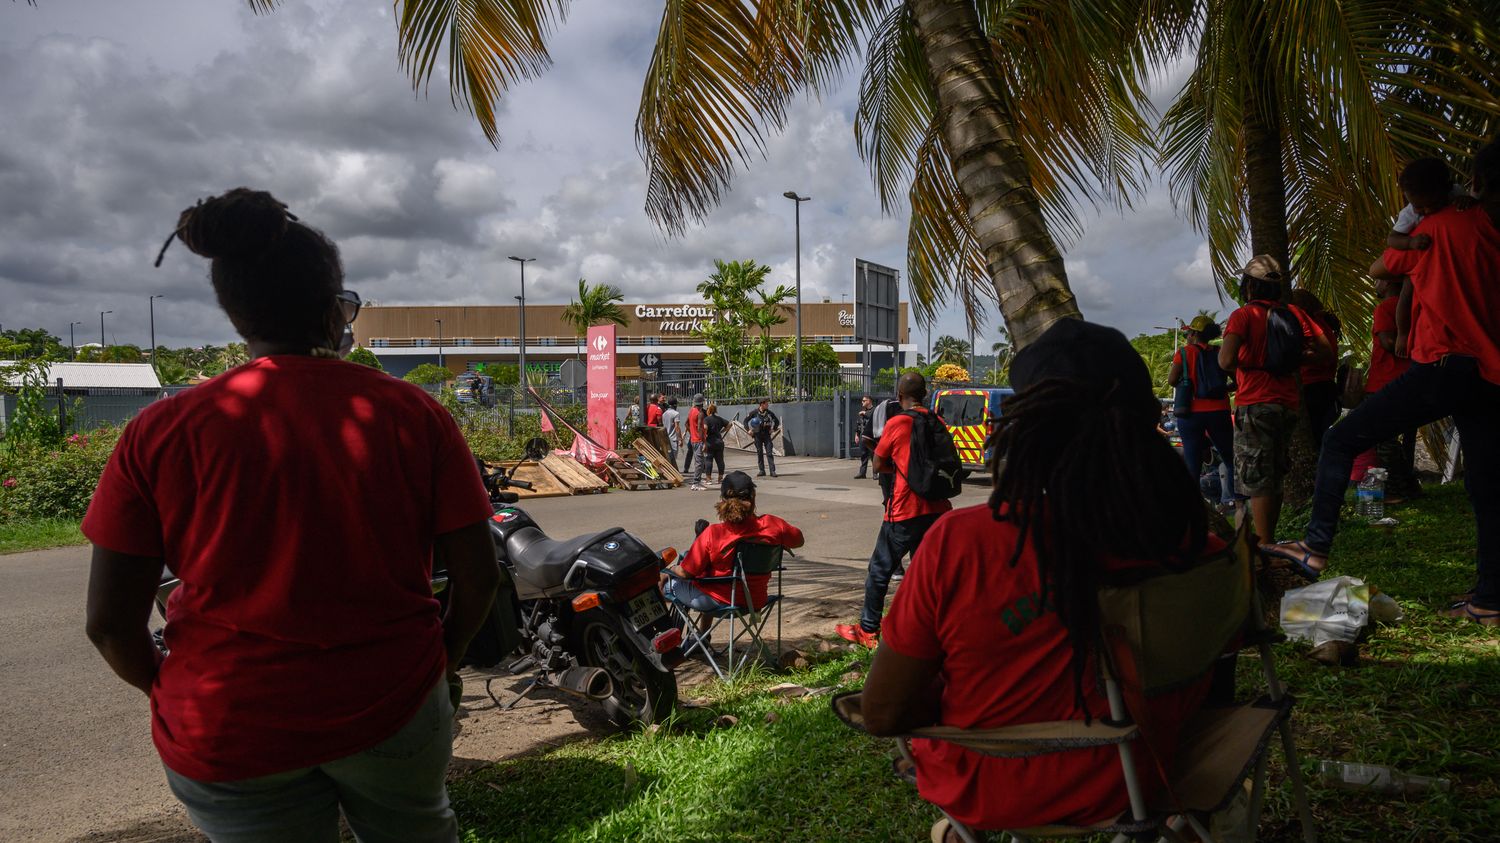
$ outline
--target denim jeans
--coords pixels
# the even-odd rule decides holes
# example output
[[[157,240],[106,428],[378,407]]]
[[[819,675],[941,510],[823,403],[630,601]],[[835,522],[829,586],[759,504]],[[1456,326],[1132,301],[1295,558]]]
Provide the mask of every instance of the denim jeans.
[[[1308,418],[1314,451],[1319,450],[1327,431],[1338,419],[1340,410],[1338,402],[1340,391],[1335,381],[1324,381],[1303,386],[1302,397]]]
[[[858,471],[858,477],[862,478],[866,476],[867,472],[867,467],[873,452],[871,448],[866,444],[861,443],[858,447],[860,448],[860,461]]]
[[[1209,444],[1218,451],[1220,458],[1228,468],[1229,476],[1228,489],[1233,490],[1234,432],[1229,411],[1198,412],[1178,419],[1178,431],[1181,437],[1183,455],[1191,475],[1196,481],[1202,473],[1203,446]],[[1232,495],[1220,499],[1224,503],[1232,502]]]
[[[914,554],[926,533],[940,514],[932,514],[901,521],[883,521],[868,568],[860,626],[864,631],[874,633],[879,631],[890,581],[902,559],[910,554]]]
[[[1414,363],[1402,376],[1368,398],[1326,433],[1320,458],[1311,516],[1305,535],[1306,545],[1317,553],[1326,555],[1331,549],[1355,456],[1411,429],[1451,415],[1458,427],[1465,468],[1465,482],[1477,527],[1477,582],[1473,604],[1486,609],[1500,609],[1500,386],[1482,379],[1474,358],[1451,355],[1438,362],[1426,364]]]
[[[693,469],[696,449],[698,448],[698,443],[689,441],[684,445],[685,456],[682,469],[685,474]]]
[[[446,681],[439,681],[415,716],[394,735],[371,749],[313,767],[233,782],[199,782],[166,769],[169,786],[186,808],[193,823],[215,843],[338,843],[340,809],[359,843],[449,843],[458,839],[456,820],[445,786],[445,776],[452,752],[452,724],[454,711]]]

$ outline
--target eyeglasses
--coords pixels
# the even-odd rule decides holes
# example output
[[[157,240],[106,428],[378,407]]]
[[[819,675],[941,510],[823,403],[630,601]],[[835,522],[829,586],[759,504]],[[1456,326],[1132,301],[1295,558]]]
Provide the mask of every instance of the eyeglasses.
[[[350,290],[342,290],[334,296],[341,308],[346,324],[353,324],[362,306],[361,298],[357,292]]]

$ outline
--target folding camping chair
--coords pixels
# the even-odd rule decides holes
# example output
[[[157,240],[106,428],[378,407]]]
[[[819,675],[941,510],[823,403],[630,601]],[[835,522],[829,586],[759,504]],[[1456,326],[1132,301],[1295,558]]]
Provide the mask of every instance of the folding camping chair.
[[[945,740],[986,755],[1013,758],[1108,745],[1117,746],[1130,808],[1114,819],[1090,828],[1057,825],[1005,831],[1014,840],[1112,833],[1117,843],[1148,834],[1159,834],[1161,840],[1180,840],[1179,831],[1187,825],[1204,841],[1213,840],[1204,818],[1226,807],[1243,791],[1243,780],[1253,775],[1245,830],[1253,841],[1264,801],[1268,746],[1273,732],[1279,732],[1305,843],[1317,841],[1290,724],[1293,699],[1286,694],[1276,674],[1271,646],[1283,637],[1267,629],[1252,571],[1257,551],[1246,526],[1241,527],[1227,552],[1192,569],[1104,587],[1099,596],[1104,634],[1098,661],[1110,709],[1109,720],[1036,723],[981,730],[937,726],[921,728],[897,739],[902,756],[912,762],[908,739],[915,737]],[[1266,685],[1265,693],[1253,701],[1200,710],[1180,731],[1178,755],[1166,766],[1167,787],[1148,805],[1135,771],[1134,754],[1141,730],[1132,714],[1150,693],[1180,687],[1207,674],[1222,654],[1249,647],[1258,648]],[[863,729],[860,694],[855,692],[834,697],[834,711],[846,724]],[[949,824],[966,843],[978,843],[980,836],[949,816]]]
[[[742,541],[734,546],[735,562],[732,574],[718,577],[684,578],[667,571],[668,577],[690,583],[730,583],[733,602],[705,612],[714,620],[706,632],[700,633],[686,606],[674,601],[669,602],[682,624],[686,641],[685,656],[701,653],[721,680],[731,678],[757,655],[769,651],[762,635],[774,610],[776,620],[776,659],[779,664],[781,648],[781,612],[783,555],[791,552],[782,546]],[[766,603],[758,608],[751,605],[748,577],[774,574],[774,590],[768,587]],[[727,622],[729,638],[722,667],[709,643],[712,633]],[[736,646],[743,637],[749,639],[737,654]]]

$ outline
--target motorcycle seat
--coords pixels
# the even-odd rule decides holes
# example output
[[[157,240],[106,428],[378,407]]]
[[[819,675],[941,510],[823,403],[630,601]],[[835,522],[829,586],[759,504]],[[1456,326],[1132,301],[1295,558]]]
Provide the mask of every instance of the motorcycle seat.
[[[573,563],[586,548],[613,535],[624,532],[623,528],[617,527],[593,534],[587,534],[564,540],[552,540],[538,527],[526,527],[512,533],[506,540],[506,551],[519,577],[536,588],[549,589],[560,586]]]

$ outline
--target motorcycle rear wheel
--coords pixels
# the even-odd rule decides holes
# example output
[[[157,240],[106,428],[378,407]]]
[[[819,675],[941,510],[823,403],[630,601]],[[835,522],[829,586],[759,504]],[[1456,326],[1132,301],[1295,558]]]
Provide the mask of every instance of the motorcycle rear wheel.
[[[604,669],[610,675],[613,685],[612,695],[601,702],[608,716],[617,726],[626,727],[637,723],[650,724],[663,722],[674,709],[677,699],[677,684],[674,672],[658,668],[637,651],[620,626],[621,620],[612,614],[592,610],[577,619],[580,645],[576,650],[581,664]]]

